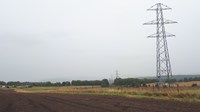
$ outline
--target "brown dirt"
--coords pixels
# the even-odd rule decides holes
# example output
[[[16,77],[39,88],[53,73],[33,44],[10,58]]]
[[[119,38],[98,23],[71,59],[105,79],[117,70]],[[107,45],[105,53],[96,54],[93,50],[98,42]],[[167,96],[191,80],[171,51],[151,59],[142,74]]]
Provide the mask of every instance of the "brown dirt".
[[[33,94],[27,93],[17,93],[13,91],[9,90],[0,90],[0,112],[200,112],[200,103],[179,102],[175,101],[152,100],[150,99],[140,99],[130,98],[115,96],[106,96],[90,95],[60,94],[45,94],[37,93]]]

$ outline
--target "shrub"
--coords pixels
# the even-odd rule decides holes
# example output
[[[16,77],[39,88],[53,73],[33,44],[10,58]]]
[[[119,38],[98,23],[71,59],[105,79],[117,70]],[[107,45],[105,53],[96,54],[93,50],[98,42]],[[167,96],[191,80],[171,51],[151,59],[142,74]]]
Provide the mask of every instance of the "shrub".
[[[193,82],[192,87],[197,87],[198,86],[195,82],[194,84]]]
[[[163,88],[167,88],[167,85],[163,85]]]

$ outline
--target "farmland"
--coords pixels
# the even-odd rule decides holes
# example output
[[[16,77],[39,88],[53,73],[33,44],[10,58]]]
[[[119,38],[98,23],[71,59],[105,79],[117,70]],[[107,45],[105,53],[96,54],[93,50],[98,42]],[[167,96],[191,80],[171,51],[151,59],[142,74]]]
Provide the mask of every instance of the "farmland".
[[[158,89],[153,87],[137,87],[139,88],[133,87],[111,87],[103,88],[99,86],[75,86],[53,87],[42,87],[22,88],[0,89],[0,112],[196,112],[200,111],[200,87],[191,87],[191,84],[195,83],[199,85],[199,82],[183,82],[179,83],[180,87],[162,88]]]
[[[15,89],[16,92],[25,93],[52,93],[71,94],[86,94],[105,95],[111,95],[128,97],[139,98],[143,98],[158,99],[171,100],[191,102],[200,102],[200,88],[198,87],[191,87],[192,84],[196,84],[200,85],[200,81],[194,81],[192,82],[180,82],[178,83],[179,87],[177,87],[174,83],[173,87],[169,88],[162,88],[158,89],[154,87],[137,87],[139,88],[131,87],[113,87],[103,88],[99,86],[76,86],[56,87],[38,87],[19,89]]]
[[[185,102],[169,100],[159,100],[151,99],[131,98],[119,96],[105,95],[78,94],[73,94],[51,93],[17,93],[9,89],[10,90],[0,90],[0,101],[1,99],[0,106],[0,112],[196,112],[200,111],[200,106],[199,108],[200,103],[196,102]]]

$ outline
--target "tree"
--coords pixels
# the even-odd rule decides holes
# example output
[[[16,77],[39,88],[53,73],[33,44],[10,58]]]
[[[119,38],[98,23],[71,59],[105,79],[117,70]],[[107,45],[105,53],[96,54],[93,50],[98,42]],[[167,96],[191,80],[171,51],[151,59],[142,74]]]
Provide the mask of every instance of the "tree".
[[[71,86],[71,83],[67,81],[63,82],[62,81],[62,86]]]
[[[188,82],[188,78],[184,78],[184,82]]]
[[[17,81],[14,82],[12,81],[8,82],[7,81],[7,85],[12,86],[20,86],[21,84],[21,82]]]
[[[107,79],[103,79],[101,85],[101,87],[108,87],[109,85],[109,83]]]
[[[153,83],[158,81],[155,79],[145,79],[131,78],[124,79],[118,78],[117,77],[114,81],[114,85],[116,86],[120,86],[133,87],[142,87],[140,86],[144,87],[148,86],[145,84],[149,83]]]
[[[6,85],[6,82],[2,81],[0,81],[0,85]]]
[[[96,86],[101,85],[102,81],[98,80],[91,80],[93,81],[87,80],[82,81],[78,80],[73,80],[71,83],[72,85],[77,86]]]

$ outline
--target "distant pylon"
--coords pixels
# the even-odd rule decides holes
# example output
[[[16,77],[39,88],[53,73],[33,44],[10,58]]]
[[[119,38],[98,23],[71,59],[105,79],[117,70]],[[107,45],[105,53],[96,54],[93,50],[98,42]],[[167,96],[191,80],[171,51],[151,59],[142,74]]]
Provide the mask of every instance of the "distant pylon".
[[[158,3],[154,5],[150,8],[146,10],[151,11],[156,11],[156,20],[151,21],[143,24],[146,25],[155,25],[157,26],[156,33],[149,36],[147,37],[150,38],[156,38],[156,75],[160,83],[161,82],[165,82],[166,79],[170,79],[172,76],[172,72],[170,60],[166,37],[171,37],[176,36],[165,31],[165,24],[168,24],[177,23],[176,21],[172,21],[167,19],[164,19],[163,14],[163,10],[171,10],[171,8],[161,3]]]
[[[119,75],[118,69],[117,71],[116,69],[116,73],[115,76],[116,74],[116,79],[119,78],[120,78]]]

